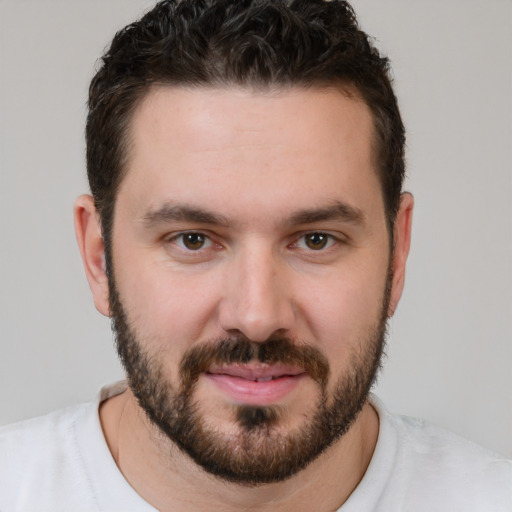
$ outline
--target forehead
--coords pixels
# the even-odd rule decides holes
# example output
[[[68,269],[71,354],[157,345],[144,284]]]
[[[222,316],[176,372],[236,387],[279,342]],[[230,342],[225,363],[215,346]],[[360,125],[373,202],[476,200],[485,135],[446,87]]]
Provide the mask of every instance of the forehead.
[[[297,87],[257,90],[239,87],[221,88],[198,87],[194,88],[161,86],[152,88],[136,109],[130,127],[133,144],[140,147],[149,140],[145,134],[152,138],[156,136],[172,137],[178,142],[185,142],[187,149],[203,151],[220,149],[236,136],[254,144],[259,142],[282,143],[308,142],[319,150],[332,144],[338,144],[342,137],[348,137],[353,144],[360,134],[366,143],[372,138],[373,124],[370,110],[355,90],[330,87],[320,88],[303,88]]]
[[[334,88],[314,89],[293,88],[269,91],[257,91],[239,88],[226,89],[158,87],[149,93],[135,111],[130,128],[130,145],[126,175],[120,187],[118,198],[127,192],[144,207],[157,206],[159,201],[179,199],[189,203],[208,201],[210,207],[226,209],[227,198],[234,204],[236,198],[243,197],[245,209],[272,200],[285,204],[293,200],[302,201],[309,196],[312,202],[339,201],[339,195],[354,196],[377,193],[380,197],[380,188],[373,160],[373,125],[370,110],[358,96],[345,94]]]

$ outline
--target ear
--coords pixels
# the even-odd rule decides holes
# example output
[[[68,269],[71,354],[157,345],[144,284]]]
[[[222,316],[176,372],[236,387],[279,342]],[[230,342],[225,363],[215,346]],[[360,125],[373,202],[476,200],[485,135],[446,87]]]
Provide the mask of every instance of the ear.
[[[104,244],[101,227],[100,219],[95,207],[93,198],[88,195],[82,195],[76,200],[74,208],[74,214],[75,232],[88,282],[93,295],[94,303],[97,310],[102,314],[106,316],[110,316],[109,304],[109,291],[106,270]]]
[[[410,248],[412,219],[414,199],[411,194],[406,192],[401,195],[399,211],[398,211],[394,226],[394,246],[392,268],[392,286],[388,311],[388,317],[392,317],[396,310],[404,288],[406,263]]]

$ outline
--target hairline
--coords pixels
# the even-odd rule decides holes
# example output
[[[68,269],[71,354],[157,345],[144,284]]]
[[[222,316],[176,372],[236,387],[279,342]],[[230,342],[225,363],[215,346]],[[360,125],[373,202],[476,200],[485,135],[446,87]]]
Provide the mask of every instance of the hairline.
[[[322,91],[335,91],[354,101],[359,101],[363,103],[370,113],[372,124],[371,157],[373,170],[377,176],[384,207],[384,214],[387,220],[386,224],[391,239],[394,219],[387,205],[382,174],[382,170],[379,167],[378,157],[382,143],[379,138],[378,120],[376,114],[366,100],[358,87],[352,81],[339,79],[341,80],[286,83],[252,83],[240,84],[226,81],[222,82],[187,83],[168,81],[156,81],[144,86],[140,86],[141,93],[135,97],[131,107],[124,120],[120,143],[121,155],[118,174],[112,196],[108,232],[104,235],[112,237],[112,233],[119,190],[127,174],[131,158],[134,138],[133,133],[135,115],[145,101],[154,93],[161,90],[218,91],[247,91],[257,94],[265,94],[271,96],[278,96],[289,91],[298,90],[307,91],[311,90]],[[101,218],[102,224],[106,219]]]

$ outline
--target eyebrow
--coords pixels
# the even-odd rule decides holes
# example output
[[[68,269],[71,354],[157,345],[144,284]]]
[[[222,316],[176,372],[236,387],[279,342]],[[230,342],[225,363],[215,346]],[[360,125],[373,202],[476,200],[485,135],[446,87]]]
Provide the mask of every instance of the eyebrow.
[[[365,220],[365,216],[362,210],[358,208],[341,201],[336,201],[326,207],[314,208],[301,210],[293,214],[287,222],[292,225],[297,224],[309,224],[317,222],[334,220],[357,224],[363,224]]]
[[[145,226],[149,228],[162,224],[173,222],[194,222],[202,224],[229,226],[230,223],[226,217],[212,212],[206,209],[194,206],[169,203],[166,203],[156,209],[152,209],[142,216],[141,219]],[[284,223],[288,225],[312,224],[317,222],[334,220],[346,222],[354,224],[363,224],[365,219],[363,211],[342,201],[336,201],[328,206],[324,207],[305,209],[297,211],[290,216]]]
[[[228,226],[228,220],[223,216],[216,214],[205,209],[187,205],[177,205],[170,203],[166,203],[158,208],[148,212],[141,217],[142,222],[148,227],[177,221],[194,222],[203,224],[222,225]]]

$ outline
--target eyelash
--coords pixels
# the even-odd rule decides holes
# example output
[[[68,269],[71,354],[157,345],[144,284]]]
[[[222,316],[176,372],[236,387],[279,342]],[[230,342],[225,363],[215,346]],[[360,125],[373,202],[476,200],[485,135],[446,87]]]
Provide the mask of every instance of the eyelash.
[[[184,251],[193,253],[194,252],[198,252],[202,249],[207,249],[214,245],[214,243],[211,238],[211,237],[201,232],[191,231],[182,232],[173,236],[168,239],[168,241],[174,244]],[[185,246],[184,238],[187,236],[203,238],[208,247],[206,247],[203,245],[195,250]],[[178,242],[181,240],[181,243]]]
[[[316,252],[320,253],[326,251],[334,245],[341,242],[341,240],[333,235],[322,231],[312,231],[301,234],[293,243],[288,246],[294,249],[304,250],[312,253]],[[166,240],[172,243],[182,250],[188,253],[199,253],[216,245],[211,236],[199,231],[186,231],[174,235]],[[186,236],[193,237],[202,238],[204,242],[201,246],[194,249],[186,246],[184,240]],[[320,245],[325,241],[325,245],[315,249],[309,246],[305,247],[299,247],[302,241],[304,246],[308,244],[307,237],[312,237],[311,239],[314,243],[313,237],[316,237]],[[192,237],[192,244],[194,240]]]
[[[303,247],[302,249],[311,251],[312,252],[321,252],[326,251],[335,244],[339,242],[340,240],[334,236],[328,233],[320,231],[313,231],[302,234],[292,246],[300,249],[299,244],[302,240],[306,245],[308,244],[307,237],[315,237],[320,238],[320,243],[325,241],[325,245],[315,249],[311,247]]]

